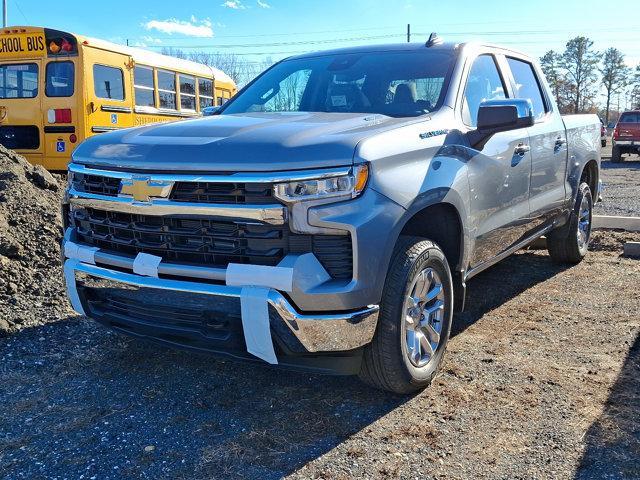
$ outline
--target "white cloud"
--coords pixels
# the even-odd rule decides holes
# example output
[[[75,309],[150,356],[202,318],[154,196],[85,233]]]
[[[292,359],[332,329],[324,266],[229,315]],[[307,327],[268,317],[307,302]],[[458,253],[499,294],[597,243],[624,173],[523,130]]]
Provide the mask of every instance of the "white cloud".
[[[241,0],[228,0],[221,4],[221,6],[228,8],[237,10],[240,9],[245,9],[247,8],[244,4],[243,5]]]
[[[266,1],[258,0],[257,1],[257,5],[262,8],[265,9],[269,9],[272,7]]]
[[[170,35],[175,33],[188,36],[201,37],[213,37],[213,31],[211,27],[211,21],[208,19],[198,21],[195,16],[191,16],[191,21],[185,21],[172,18],[163,21],[157,20],[152,20],[143,24],[143,27],[148,30],[156,30]]]
[[[143,36],[142,39],[142,41],[148,44],[161,44],[162,42],[162,40],[161,39],[150,36]]]

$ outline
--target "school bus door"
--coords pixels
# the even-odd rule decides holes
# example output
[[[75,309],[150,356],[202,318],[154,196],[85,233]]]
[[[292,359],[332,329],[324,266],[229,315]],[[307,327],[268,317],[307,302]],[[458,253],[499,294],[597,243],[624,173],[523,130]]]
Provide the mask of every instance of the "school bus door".
[[[85,81],[88,120],[86,130],[86,136],[133,126],[133,91],[132,80],[133,60],[127,55],[86,47],[84,51]]]

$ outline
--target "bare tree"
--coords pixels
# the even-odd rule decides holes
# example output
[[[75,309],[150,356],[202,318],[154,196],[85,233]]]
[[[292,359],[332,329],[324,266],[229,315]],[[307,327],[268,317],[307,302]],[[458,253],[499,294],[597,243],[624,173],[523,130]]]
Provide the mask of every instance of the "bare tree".
[[[593,41],[583,36],[578,36],[569,41],[566,45],[566,49],[562,56],[560,64],[567,74],[571,85],[574,87],[572,102],[573,106],[573,113],[578,113],[591,108],[595,95],[594,85],[597,77],[598,53],[592,50],[593,45]]]
[[[640,110],[640,64],[637,65],[633,74],[630,79],[631,108],[634,109]]]
[[[162,54],[192,61],[214,67],[222,71],[230,77],[236,84],[240,88],[248,83],[260,73],[273,64],[270,57],[263,61],[244,61],[241,56],[234,53],[207,52],[203,51],[195,51],[188,53],[182,50],[171,47],[164,47],[161,51]]]
[[[185,60],[188,58],[188,54],[182,50],[174,48],[175,47],[163,47],[161,51],[162,54]]]
[[[613,94],[618,92],[626,86],[629,78],[630,69],[625,65],[623,53],[615,48],[608,48],[604,53],[603,60],[603,64],[600,70],[602,77],[602,83],[606,91],[605,123],[608,124],[609,120],[611,98]]]

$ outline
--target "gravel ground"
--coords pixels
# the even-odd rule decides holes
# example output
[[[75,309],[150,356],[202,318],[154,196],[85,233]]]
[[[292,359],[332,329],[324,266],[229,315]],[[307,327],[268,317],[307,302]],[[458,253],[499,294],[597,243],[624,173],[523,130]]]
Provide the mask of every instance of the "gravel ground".
[[[622,163],[614,163],[610,162],[611,152],[611,143],[609,138],[607,145],[602,151],[601,174],[604,185],[603,201],[595,205],[594,213],[598,215],[640,216],[640,156],[636,155],[625,156]]]
[[[580,265],[566,269],[552,264],[544,251],[522,251],[474,278],[469,285],[469,311],[457,316],[445,366],[430,388],[415,397],[397,397],[369,389],[350,377],[322,377],[227,362],[148,345],[111,332],[86,319],[72,316],[48,325],[27,328],[0,341],[0,477],[11,479],[61,478],[225,478],[579,478],[640,479],[640,328],[638,284],[640,261],[619,257],[622,241],[640,238],[640,234],[596,232],[594,249]]]

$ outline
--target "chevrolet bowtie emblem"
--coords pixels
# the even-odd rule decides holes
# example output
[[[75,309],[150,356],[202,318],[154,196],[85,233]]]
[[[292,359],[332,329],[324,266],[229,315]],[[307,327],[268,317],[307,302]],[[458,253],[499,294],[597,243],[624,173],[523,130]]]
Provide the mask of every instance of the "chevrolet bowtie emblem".
[[[167,181],[152,180],[147,177],[134,177],[130,179],[122,179],[120,186],[120,194],[130,196],[135,200],[141,202],[149,202],[151,198],[168,198],[171,192],[173,186],[173,182]]]

